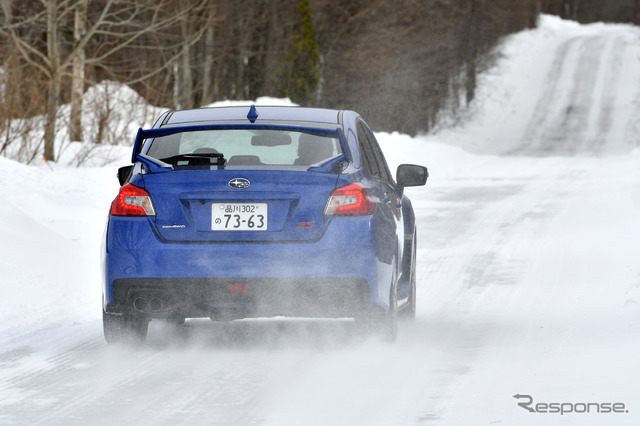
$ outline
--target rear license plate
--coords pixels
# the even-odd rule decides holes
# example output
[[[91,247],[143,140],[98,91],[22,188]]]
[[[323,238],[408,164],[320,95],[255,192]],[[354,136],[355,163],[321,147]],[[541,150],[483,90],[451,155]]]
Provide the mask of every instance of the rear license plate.
[[[212,230],[217,231],[260,231],[267,230],[267,214],[268,208],[266,203],[214,203],[212,206]]]

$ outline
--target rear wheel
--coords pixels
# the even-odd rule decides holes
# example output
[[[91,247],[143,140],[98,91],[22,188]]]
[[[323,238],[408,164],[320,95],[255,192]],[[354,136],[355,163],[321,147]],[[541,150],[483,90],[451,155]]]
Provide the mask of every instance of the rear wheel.
[[[136,343],[145,341],[148,329],[148,319],[143,316],[134,314],[124,314],[120,315],[108,314],[103,311],[103,328],[105,340],[110,344],[117,343]]]
[[[397,338],[398,328],[398,314],[397,281],[396,265],[394,261],[392,268],[392,276],[389,294],[389,306],[387,311],[383,313],[378,313],[356,319],[356,323],[362,331],[378,335],[384,340],[391,343],[395,342]]]
[[[389,308],[383,321],[382,327],[383,337],[385,341],[392,343],[396,341],[397,337],[398,330],[397,287],[394,273],[394,279],[390,290],[389,303]]]

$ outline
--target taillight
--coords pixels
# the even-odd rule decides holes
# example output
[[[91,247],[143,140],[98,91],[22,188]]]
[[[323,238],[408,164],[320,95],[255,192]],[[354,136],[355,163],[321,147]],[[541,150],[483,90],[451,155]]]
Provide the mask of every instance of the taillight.
[[[351,184],[333,191],[329,198],[325,208],[324,214],[328,216],[345,215],[367,215],[372,214],[375,210],[376,205],[371,198],[368,189],[365,188],[358,184]]]
[[[122,216],[155,216],[155,210],[149,193],[145,190],[130,184],[127,184],[120,188],[119,194],[112,203],[110,213],[111,215]]]

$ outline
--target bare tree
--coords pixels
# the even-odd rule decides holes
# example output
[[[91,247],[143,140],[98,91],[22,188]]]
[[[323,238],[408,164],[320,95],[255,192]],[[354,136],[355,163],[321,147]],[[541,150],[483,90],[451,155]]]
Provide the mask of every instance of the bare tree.
[[[72,60],[73,66],[72,73],[71,96],[71,108],[69,126],[69,136],[71,141],[83,141],[82,126],[82,113],[85,76],[85,49],[80,49]],[[75,8],[74,27],[74,43],[77,44],[82,40],[86,32],[86,24],[88,0],[79,0]]]
[[[77,12],[79,21],[88,6],[88,0],[39,0],[44,9],[33,16],[25,15],[13,17],[12,1],[2,0],[3,18],[0,33],[11,41],[24,60],[42,72],[48,81],[48,93],[46,105],[46,119],[44,137],[44,156],[50,160],[55,160],[55,136],[57,113],[61,91],[62,80],[71,64],[77,72],[74,87],[79,88],[84,82],[79,70],[90,64],[98,64],[117,54],[124,49],[132,46],[144,36],[164,30],[177,24],[195,8],[202,7],[205,1],[187,2],[177,6],[173,0],[141,0],[133,2],[122,0],[104,0],[84,30],[80,23],[73,45],[69,47],[64,35],[69,26],[70,17]],[[42,50],[35,39],[23,36],[23,27],[42,23],[45,16],[46,51]],[[99,48],[95,49],[93,57],[84,57],[85,48],[92,42],[97,40],[100,44]],[[78,123],[79,119],[75,117],[72,122]],[[149,73],[159,72],[156,68]]]
[[[212,25],[209,25],[205,31],[205,47],[202,74],[202,87],[201,98],[202,104],[209,104],[213,99],[213,94],[214,90],[212,90],[213,82],[212,74],[213,52],[214,29]]]
[[[191,47],[190,43],[183,43],[182,47],[178,79],[178,98],[177,100],[179,107],[185,109],[192,108],[193,104],[193,81],[191,65]],[[184,41],[188,39],[191,26],[190,17],[187,15],[183,15],[180,24],[180,32]]]

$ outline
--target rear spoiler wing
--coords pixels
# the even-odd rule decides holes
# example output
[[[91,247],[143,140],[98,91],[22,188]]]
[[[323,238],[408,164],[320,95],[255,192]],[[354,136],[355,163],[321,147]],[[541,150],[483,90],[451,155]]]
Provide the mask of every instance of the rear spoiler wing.
[[[291,125],[265,124],[205,124],[201,125],[166,127],[151,129],[145,129],[139,128],[135,140],[132,153],[131,162],[134,163],[139,161],[150,167],[151,171],[165,171],[173,169],[171,165],[162,161],[148,156],[141,153],[143,146],[145,140],[179,133],[212,130],[240,129],[265,130],[274,130],[291,131],[307,133],[319,136],[332,137],[338,137],[343,145],[343,151],[345,155],[349,155],[344,136],[342,130],[337,127],[334,129],[318,128],[314,128]]]

